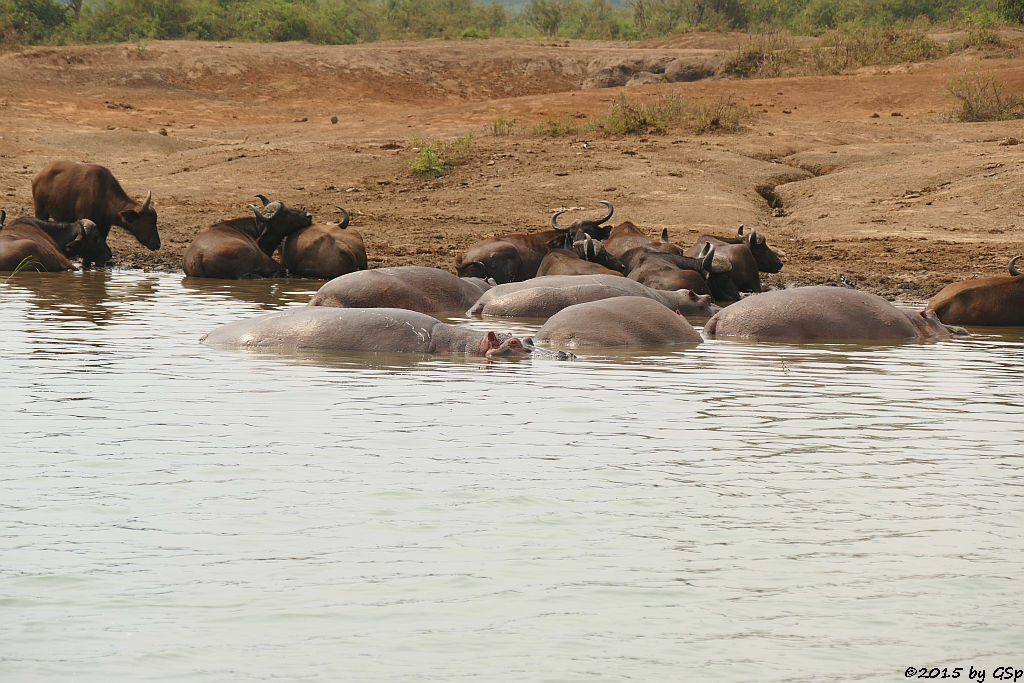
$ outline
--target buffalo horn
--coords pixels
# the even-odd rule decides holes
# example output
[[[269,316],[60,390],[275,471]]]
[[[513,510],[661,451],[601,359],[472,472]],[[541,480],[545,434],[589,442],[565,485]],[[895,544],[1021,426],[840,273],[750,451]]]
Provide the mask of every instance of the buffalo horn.
[[[270,203],[268,198],[265,196],[261,194],[260,194],[253,195],[260,199],[264,207],[265,207]]]
[[[338,225],[339,228],[344,229],[347,227],[350,221],[350,216],[348,212],[342,207],[338,205],[335,205],[337,209],[338,209],[342,212],[344,217],[342,221]]]
[[[260,211],[256,206],[250,203],[249,206],[253,211],[258,221],[258,222],[262,223],[266,222],[267,218]]]
[[[571,226],[562,226],[557,223],[557,217],[568,210],[566,209],[562,209],[554,213],[551,218],[551,224],[554,229],[559,230],[567,230]]]
[[[744,228],[745,230],[745,225],[741,224],[738,229],[737,233],[737,237],[741,239],[743,238]]]
[[[591,261],[597,258],[598,254],[598,250],[596,241],[589,237],[585,241],[585,250],[586,260]]]
[[[705,243],[698,257],[702,274],[706,274],[712,272],[712,268],[715,254],[713,246],[709,243]]]
[[[2,228],[5,222],[6,218],[6,213],[4,210],[0,209],[0,228]]]
[[[1017,269],[1015,265],[1018,260],[1023,256],[1019,255],[1011,259],[1008,265],[1008,268],[1011,275],[1016,276],[1021,275],[1021,272]]]
[[[152,195],[151,191],[149,191],[145,200],[142,206],[141,211],[142,212],[149,210]]]
[[[614,209],[611,203],[607,201],[601,200],[600,202],[608,207],[608,211],[606,215],[599,220],[595,221],[595,225],[599,225],[609,220],[613,216]]]
[[[662,232],[661,233],[661,242],[665,243],[669,243],[670,242],[667,228],[663,228]]]

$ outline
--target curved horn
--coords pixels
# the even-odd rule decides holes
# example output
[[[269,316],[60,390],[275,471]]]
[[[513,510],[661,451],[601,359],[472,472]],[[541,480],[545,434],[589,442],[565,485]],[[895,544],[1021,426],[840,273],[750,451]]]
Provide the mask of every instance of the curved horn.
[[[585,260],[592,261],[597,258],[598,254],[597,242],[588,236],[585,241]]]
[[[259,198],[262,202],[263,206],[265,207],[270,203],[267,197],[261,194],[256,194],[255,197]]]
[[[741,239],[742,239],[744,235],[743,235],[745,227],[745,225],[741,224],[738,229],[737,233],[737,237]]]
[[[662,243],[669,243],[670,241],[668,236],[668,232],[667,228],[663,228],[660,239]]]
[[[4,210],[0,209],[0,228],[2,228],[5,222],[6,218],[6,213]]]
[[[152,192],[149,191],[145,200],[142,206],[141,211],[142,212],[149,210],[152,196]]]
[[[567,209],[563,209],[555,212],[551,218],[551,224],[554,229],[559,230],[567,230],[570,226],[562,226],[557,223],[557,218],[559,216],[567,211]]]
[[[342,212],[344,217],[342,221],[339,223],[338,228],[345,229],[348,225],[350,221],[350,216],[348,212],[342,207],[338,205],[335,205],[337,209],[338,209]]]
[[[260,211],[256,206],[250,203],[248,205],[253,211],[259,223],[265,223],[267,219]]]
[[[703,247],[698,255],[698,259],[702,260],[706,257],[708,253],[713,253],[713,245],[709,242],[705,242]]]
[[[608,211],[606,215],[602,218],[595,221],[595,225],[599,225],[607,221],[613,216],[614,208],[611,203],[607,201],[601,200],[600,202],[608,207]]]
[[[755,230],[751,230],[748,236],[749,240],[748,241],[748,245],[758,245],[758,234]]]
[[[1015,265],[1018,260],[1023,256],[1019,255],[1011,259],[1008,265],[1008,268],[1011,275],[1016,276],[1021,275],[1021,272],[1017,269]]]
[[[706,243],[705,247],[702,251],[699,257],[700,261],[701,273],[705,275],[712,272],[712,268],[715,254],[714,248],[710,243]]]

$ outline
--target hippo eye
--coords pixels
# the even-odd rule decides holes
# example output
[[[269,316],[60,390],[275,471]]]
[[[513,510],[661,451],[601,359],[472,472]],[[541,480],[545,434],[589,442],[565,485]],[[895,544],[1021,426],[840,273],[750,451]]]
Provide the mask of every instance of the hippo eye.
[[[517,339],[514,339],[510,340],[509,345],[514,348],[520,348],[521,344],[519,340]]]

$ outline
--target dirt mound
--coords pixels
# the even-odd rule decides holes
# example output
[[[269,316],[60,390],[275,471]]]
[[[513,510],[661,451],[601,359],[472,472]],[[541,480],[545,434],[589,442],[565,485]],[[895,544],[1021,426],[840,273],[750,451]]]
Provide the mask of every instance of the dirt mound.
[[[219,44],[183,42],[25,49],[0,54],[0,191],[9,216],[31,212],[30,177],[56,158],[91,161],[110,166],[129,194],[140,198],[152,189],[165,247],[150,253],[116,228],[110,240],[119,264],[177,271],[184,249],[199,230],[222,218],[244,215],[256,192],[332,219],[336,203],[348,208],[367,242],[371,265],[423,264],[451,268],[456,255],[477,239],[504,232],[545,229],[552,211],[564,206],[595,207],[602,198],[616,205],[613,223],[629,219],[655,234],[666,226],[674,240],[685,243],[706,232],[732,234],[740,223],[756,229],[787,252],[787,265],[772,283],[837,282],[841,274],[885,295],[922,300],[953,279],[1004,272],[1008,257],[1024,251],[1024,217],[1019,198],[1023,170],[1019,123],[962,124],[949,122],[943,84],[964,68],[994,75],[1018,93],[1024,90],[1024,60],[962,56],[928,64],[879,68],[842,76],[751,81],[707,79],[724,55],[747,36],[703,33],[637,44],[505,40],[340,46]],[[755,113],[744,132],[700,137],[683,133],[609,140],[594,133],[586,123],[604,115],[620,91],[636,101],[670,93],[696,100],[733,99]],[[416,137],[473,135],[473,153],[442,179],[422,180],[409,173]],[[550,138],[529,132],[545,117],[566,115],[580,126],[576,135]],[[497,119],[516,123],[513,135],[491,135]]]

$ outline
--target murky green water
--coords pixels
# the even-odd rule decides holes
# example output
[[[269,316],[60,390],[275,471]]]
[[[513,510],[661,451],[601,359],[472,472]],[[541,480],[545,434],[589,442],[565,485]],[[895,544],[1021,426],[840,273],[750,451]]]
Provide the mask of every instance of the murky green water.
[[[710,342],[693,349],[583,357],[572,363],[320,353],[286,357],[209,349],[197,339],[218,324],[305,301],[319,283],[298,281],[210,283],[170,275],[119,271],[19,276],[0,286],[0,333],[5,363],[0,403],[3,494],[0,500],[0,681],[407,681],[743,681],[904,680],[906,667],[970,667],[1024,666],[1024,381],[1024,337],[993,329],[965,340],[883,347],[772,345]],[[474,321],[471,325],[528,331],[532,325]]]

